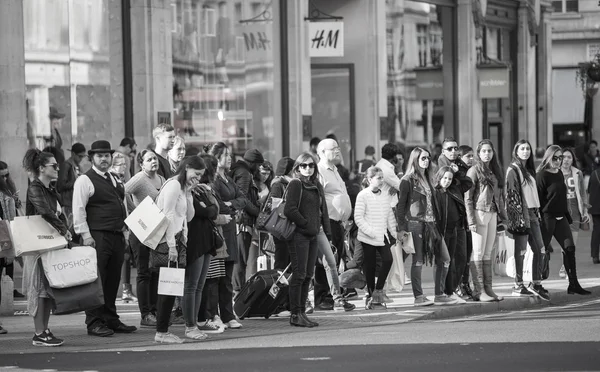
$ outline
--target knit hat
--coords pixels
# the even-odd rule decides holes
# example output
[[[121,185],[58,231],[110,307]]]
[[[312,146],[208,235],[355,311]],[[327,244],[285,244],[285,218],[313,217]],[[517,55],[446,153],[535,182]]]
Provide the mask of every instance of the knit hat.
[[[279,160],[275,171],[275,175],[278,176],[282,176],[286,175],[291,171],[293,167],[295,162],[292,158],[288,157],[284,157]]]
[[[250,163],[253,163],[260,164],[264,163],[264,158],[261,152],[257,149],[251,149],[246,151],[243,157],[244,160]]]

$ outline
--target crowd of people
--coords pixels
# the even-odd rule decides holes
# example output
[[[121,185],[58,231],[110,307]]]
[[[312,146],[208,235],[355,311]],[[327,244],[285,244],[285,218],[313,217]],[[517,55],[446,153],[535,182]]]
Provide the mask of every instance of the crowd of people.
[[[504,300],[492,290],[492,253],[498,230],[507,230],[515,241],[515,277],[514,296],[536,296],[549,301],[549,292],[542,286],[545,264],[553,250],[550,243],[554,236],[561,247],[568,294],[590,294],[578,283],[575,254],[577,235],[581,224],[600,221],[600,169],[587,174],[577,169],[575,151],[550,145],[536,169],[529,141],[521,140],[514,145],[511,163],[504,172],[492,141],[482,140],[474,149],[451,138],[443,139],[440,155],[420,146],[411,150],[406,163],[403,151],[395,144],[384,144],[379,161],[372,146],[366,147],[365,158],[346,168],[336,137],[312,140],[310,149],[294,158],[282,157],[274,167],[257,149],[250,149],[234,163],[231,149],[223,142],[213,143],[198,154],[186,156],[186,145],[169,124],[159,124],[153,131],[154,147],[138,151],[134,140],[125,137],[115,151],[107,140],[94,141],[89,150],[78,142],[71,147],[71,156],[61,164],[52,149],[28,149],[22,163],[30,178],[24,210],[5,163],[0,162],[0,218],[10,220],[21,214],[41,216],[71,243],[95,247],[105,305],[86,311],[87,334],[99,337],[135,332],[138,327],[121,322],[115,301],[122,283],[122,298],[138,301],[141,327],[155,328],[156,343],[180,343],[184,340],[172,331],[171,325],[184,324],[183,337],[194,340],[243,327],[233,310],[234,298],[258,269],[257,262],[266,241],[272,240],[274,251],[274,269],[283,271],[290,266],[289,297],[276,312],[289,318],[290,326],[315,328],[319,324],[307,316],[317,310],[353,311],[355,307],[348,299],[358,296],[357,288],[344,288],[340,283],[341,268],[358,268],[366,280],[364,306],[367,311],[391,302],[385,290],[386,280],[395,260],[392,251],[397,242],[410,247],[401,254],[401,259],[413,258],[405,281],[411,285],[415,306],[462,304],[469,300],[487,302]],[[125,218],[149,196],[168,218],[168,226],[159,246],[164,246],[165,259],[186,268],[183,297],[158,294],[160,256],[126,229]],[[58,346],[64,343],[48,329],[53,304],[38,256],[23,256],[23,288],[35,331],[32,342],[36,346]],[[284,216],[296,225],[290,240],[277,239],[256,228],[260,212],[270,208],[274,198],[285,199]],[[422,286],[422,266],[434,266],[434,299],[427,298]],[[524,259],[528,243],[533,253],[531,284],[524,282]],[[597,264],[600,228],[593,230],[592,257]],[[137,269],[135,294],[130,281],[132,263]],[[13,259],[6,258],[0,261],[10,274]],[[311,286],[314,290],[314,301],[308,297]],[[592,155],[585,159],[600,164]],[[588,213],[588,182],[591,208]]]

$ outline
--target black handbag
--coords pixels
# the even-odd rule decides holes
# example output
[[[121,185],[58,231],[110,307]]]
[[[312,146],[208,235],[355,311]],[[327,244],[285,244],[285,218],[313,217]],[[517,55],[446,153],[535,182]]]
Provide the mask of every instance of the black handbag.
[[[277,239],[287,241],[291,239],[296,229],[295,223],[289,220],[284,214],[287,192],[287,188],[281,203],[277,208],[272,208],[269,217],[266,222],[265,229],[268,232]],[[299,209],[302,198],[302,184],[298,206]]]
[[[149,267],[152,268],[168,267],[169,261],[168,257],[169,253],[169,249],[168,244],[165,242],[159,244],[156,249],[150,251],[149,263]],[[179,268],[183,268],[186,266],[187,258],[187,250],[185,245],[181,242],[182,236],[181,232],[175,236],[176,241],[176,245],[178,253],[178,261],[177,263]]]
[[[213,238],[213,247],[216,249],[214,250],[218,249],[224,245],[225,241],[223,236],[215,223],[211,221]]]

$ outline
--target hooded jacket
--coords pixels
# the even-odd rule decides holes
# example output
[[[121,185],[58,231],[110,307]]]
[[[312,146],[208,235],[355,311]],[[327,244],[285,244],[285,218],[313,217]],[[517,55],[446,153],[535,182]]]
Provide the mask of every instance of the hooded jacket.
[[[247,201],[245,205],[240,223],[243,225],[253,227],[260,212],[260,206],[258,202],[258,195],[259,191],[254,181],[252,173],[247,162],[243,160],[239,160],[231,166],[231,177],[238,186],[242,194],[246,197]]]

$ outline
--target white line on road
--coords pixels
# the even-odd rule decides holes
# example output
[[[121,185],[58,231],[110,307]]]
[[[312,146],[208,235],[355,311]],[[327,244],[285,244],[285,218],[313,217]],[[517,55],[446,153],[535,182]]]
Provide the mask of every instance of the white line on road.
[[[309,357],[305,358],[300,358],[301,360],[310,361],[316,361],[329,360],[332,358],[328,357]]]

